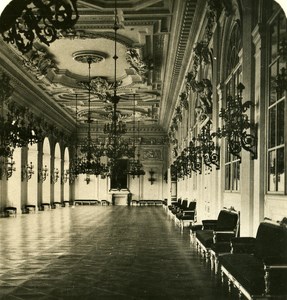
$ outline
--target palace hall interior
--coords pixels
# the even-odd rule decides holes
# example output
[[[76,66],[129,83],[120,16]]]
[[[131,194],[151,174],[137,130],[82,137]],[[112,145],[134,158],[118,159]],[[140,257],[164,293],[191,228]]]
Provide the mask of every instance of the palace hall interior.
[[[287,299],[287,92],[287,2],[269,0],[1,0],[0,23],[0,300],[162,300]]]

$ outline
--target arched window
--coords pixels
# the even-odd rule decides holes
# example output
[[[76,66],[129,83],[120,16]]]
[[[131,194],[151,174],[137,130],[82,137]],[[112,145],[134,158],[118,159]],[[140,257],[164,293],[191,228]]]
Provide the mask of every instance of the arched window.
[[[242,68],[240,62],[240,52],[242,48],[241,30],[239,22],[236,22],[232,30],[231,35],[229,40],[229,44],[227,54],[227,64],[225,86],[225,99],[227,99],[227,96],[231,96],[234,98],[237,92],[237,87],[240,82],[242,82]],[[239,191],[240,185],[240,158],[235,156],[230,153],[227,142],[225,145],[225,191]]]

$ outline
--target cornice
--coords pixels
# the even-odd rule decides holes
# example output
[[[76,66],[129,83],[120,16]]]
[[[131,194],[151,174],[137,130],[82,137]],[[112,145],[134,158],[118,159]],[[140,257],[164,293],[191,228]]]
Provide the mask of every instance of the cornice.
[[[170,39],[177,42],[176,46],[173,46],[173,51],[169,51],[170,55],[167,63],[170,67],[166,74],[165,94],[163,96],[163,102],[160,123],[167,132],[181,87],[183,83],[186,73],[189,68],[190,58],[200,29],[200,25],[204,16],[204,12],[206,5],[206,1],[200,1],[200,3],[194,0],[187,0],[181,12],[181,18],[176,21],[181,23],[179,24],[172,24],[172,28],[178,32],[173,32],[174,36]],[[181,30],[177,30],[179,26]]]

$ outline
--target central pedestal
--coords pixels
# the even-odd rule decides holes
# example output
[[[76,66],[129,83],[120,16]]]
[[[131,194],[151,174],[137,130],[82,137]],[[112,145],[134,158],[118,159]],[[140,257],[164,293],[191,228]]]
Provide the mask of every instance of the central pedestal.
[[[128,197],[129,191],[127,190],[119,190],[121,191],[116,190],[115,191],[111,191],[112,197],[112,204],[115,205],[127,205],[128,203]]]

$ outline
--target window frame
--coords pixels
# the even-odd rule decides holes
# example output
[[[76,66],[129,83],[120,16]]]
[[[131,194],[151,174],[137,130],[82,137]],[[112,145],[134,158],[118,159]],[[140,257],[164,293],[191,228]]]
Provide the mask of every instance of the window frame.
[[[267,48],[268,53],[267,58],[267,86],[266,117],[266,140],[268,141],[265,148],[266,152],[266,194],[271,195],[287,195],[287,180],[286,176],[287,156],[287,132],[286,128],[287,120],[287,90],[285,89],[279,97],[275,91],[276,97],[275,101],[272,101],[272,68],[276,67],[276,76],[278,75],[282,64],[287,69],[287,58],[282,60],[279,53],[280,31],[280,16],[285,16],[283,11],[279,8],[271,17],[268,22],[267,39]],[[283,177],[283,190],[279,190],[278,185],[280,181],[280,177],[278,177],[278,168],[277,161],[278,153],[282,147],[284,156],[283,161],[283,170],[284,168]],[[271,170],[270,157],[272,152],[276,152],[274,158],[276,162],[273,167],[275,168],[274,174],[273,176],[275,180],[273,189],[270,188],[271,177],[270,168]],[[273,52],[272,33],[272,29],[275,23],[277,23],[276,47],[277,47],[274,57],[272,57]],[[272,141],[271,134],[272,127],[270,126],[271,116],[271,110],[275,109],[274,126],[274,145],[269,145]],[[283,126],[278,125],[278,108],[282,102],[284,106],[283,121]],[[283,143],[279,144],[277,140],[280,136],[278,136],[278,128],[284,128],[283,137]],[[287,39],[287,18],[285,18],[285,30],[282,35]]]

